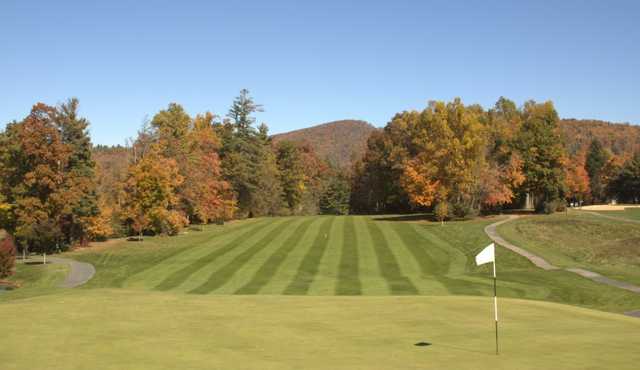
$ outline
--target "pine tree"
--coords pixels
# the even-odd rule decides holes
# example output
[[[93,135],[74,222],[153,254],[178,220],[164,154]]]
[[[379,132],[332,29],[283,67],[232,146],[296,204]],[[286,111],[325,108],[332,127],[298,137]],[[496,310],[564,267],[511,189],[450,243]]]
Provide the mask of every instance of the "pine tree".
[[[602,202],[605,198],[605,188],[603,182],[603,169],[609,159],[609,154],[603,147],[599,140],[593,139],[587,152],[585,167],[588,174],[591,193],[594,202]]]
[[[61,135],[62,143],[69,148],[69,157],[64,172],[64,186],[68,195],[61,227],[68,244],[78,241],[85,245],[88,241],[87,232],[88,226],[99,213],[95,176],[95,163],[92,157],[92,146],[87,129],[89,124],[87,120],[78,116],[79,101],[73,97],[56,109],[55,120]]]

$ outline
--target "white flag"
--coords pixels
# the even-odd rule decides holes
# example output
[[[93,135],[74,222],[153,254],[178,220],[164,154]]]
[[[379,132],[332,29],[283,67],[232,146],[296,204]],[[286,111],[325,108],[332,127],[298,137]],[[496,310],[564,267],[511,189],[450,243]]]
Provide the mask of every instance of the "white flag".
[[[477,265],[480,265],[491,262],[495,262],[495,248],[494,243],[491,243],[478,254],[475,259]]]

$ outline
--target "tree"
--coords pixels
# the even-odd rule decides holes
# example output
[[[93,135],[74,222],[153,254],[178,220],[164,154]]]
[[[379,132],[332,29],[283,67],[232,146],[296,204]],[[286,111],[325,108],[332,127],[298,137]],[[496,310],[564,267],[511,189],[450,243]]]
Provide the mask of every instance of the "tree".
[[[343,174],[339,173],[333,176],[332,176],[326,189],[321,196],[319,206],[322,214],[344,215],[349,214],[350,190],[350,183],[348,178]]]
[[[621,202],[628,202],[637,203],[640,199],[640,154],[636,154],[634,157],[626,161],[615,178],[611,181],[610,188],[610,192]]]
[[[205,223],[216,220],[227,220],[232,218],[235,210],[235,201],[230,183],[223,179],[220,159],[218,153],[220,146],[219,140],[214,130],[214,114],[208,113],[196,116],[188,140],[190,147],[186,170],[183,176],[185,180],[179,189],[179,194],[182,198],[182,202],[189,218]]]
[[[1,192],[10,206],[9,224],[3,226],[15,236],[17,244],[25,251],[32,250],[43,252],[54,250],[65,239],[61,226],[70,204],[73,204],[74,195],[65,181],[65,170],[68,165],[72,151],[69,146],[64,144],[61,133],[55,122],[57,113],[53,107],[38,103],[32,109],[30,114],[22,121],[9,124],[0,138],[0,165],[3,175]]]
[[[63,186],[67,195],[66,202],[63,212],[61,228],[67,243],[71,244],[77,241],[84,245],[88,242],[88,231],[89,223],[99,216],[98,197],[96,190],[95,171],[95,163],[92,157],[92,145],[87,130],[89,123],[86,119],[78,116],[78,110],[79,102],[76,98],[72,98],[57,108],[55,115],[55,120],[61,135],[62,144],[68,147],[69,155],[64,172],[64,182]]]
[[[523,161],[523,172],[526,177],[522,187],[524,191],[533,194],[536,201],[536,207],[537,211],[543,211],[546,204],[563,198],[565,193],[564,180],[564,161],[565,153],[561,138],[558,131],[558,123],[559,119],[552,102],[547,102],[539,104],[533,101],[528,101],[525,105],[523,111],[523,122],[515,142],[516,147]]]
[[[163,157],[160,153],[160,148],[154,146],[140,161],[131,165],[129,170],[128,177],[124,189],[125,194],[122,214],[123,220],[135,233],[140,235],[145,231],[157,234],[176,235],[188,222],[183,213],[177,210],[178,199],[176,195],[176,189],[183,181],[183,177],[179,174],[177,165],[175,160]]]
[[[15,261],[16,249],[12,239],[10,235],[6,235],[2,238],[0,238],[0,279],[5,278],[13,274],[15,266]]]
[[[475,199],[475,190],[477,178],[483,162],[482,154],[485,143],[484,129],[479,119],[479,111],[465,107],[460,100],[456,99],[452,103],[431,102],[425,111],[419,114],[414,126],[408,129],[414,134],[409,148],[410,158],[404,165],[404,175],[401,180],[401,184],[409,196],[409,200],[414,206],[427,207],[437,203],[448,202],[460,208],[477,206],[479,199]],[[407,113],[413,116],[417,113]]]
[[[585,155],[583,154],[570,159],[566,167],[566,180],[567,196],[570,200],[581,203],[590,195],[589,178],[588,174],[585,168]]]
[[[599,140],[593,139],[589,147],[586,157],[585,167],[588,174],[591,193],[594,202],[600,202],[604,200],[605,196],[605,188],[603,184],[603,169],[609,159],[609,154],[603,147]]]
[[[239,96],[236,97],[227,115],[234,125],[237,133],[242,136],[248,136],[254,129],[252,125],[255,123],[255,118],[251,115],[256,112],[263,112],[262,105],[261,105],[254,102],[247,89],[242,89]]]
[[[304,166],[299,148],[294,143],[287,141],[282,141],[276,147],[276,157],[280,181],[283,192],[284,199],[292,213],[300,213],[299,207],[306,191],[305,175]]]
[[[261,110],[261,106],[254,103],[247,90],[242,90],[239,97],[235,99],[228,115],[230,120],[216,127],[222,138],[223,143],[221,153],[224,178],[231,183],[237,200],[238,212],[241,217],[248,217],[279,214],[283,207],[282,190],[280,184],[276,158],[271,147],[271,142],[268,136],[266,125],[262,124],[258,131],[251,125],[256,121],[252,114]]]

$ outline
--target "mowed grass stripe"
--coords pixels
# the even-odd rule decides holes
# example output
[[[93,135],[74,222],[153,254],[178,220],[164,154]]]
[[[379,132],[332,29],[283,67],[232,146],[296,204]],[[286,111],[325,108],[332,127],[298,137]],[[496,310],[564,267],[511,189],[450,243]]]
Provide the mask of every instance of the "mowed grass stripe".
[[[290,295],[306,295],[318,271],[319,265],[328,245],[328,235],[330,234],[332,226],[336,217],[327,217],[322,223],[314,240],[313,243],[305,255],[298,268],[297,273],[291,282],[284,291],[283,294]]]
[[[187,280],[194,273],[237,247],[245,239],[250,235],[254,234],[271,225],[271,222],[263,221],[248,228],[234,239],[223,246],[215,249],[206,255],[196,260],[192,263],[175,272],[166,278],[158,285],[153,289],[158,290],[165,291],[173,289],[179,286]]]
[[[280,223],[279,225],[270,231],[263,237],[253,244],[243,252],[235,257],[233,260],[220,269],[211,274],[207,281],[206,281],[199,286],[189,291],[189,293],[196,294],[207,294],[221,287],[243,266],[253,257],[259,252],[265,248],[280,234],[291,224],[296,220],[292,218]]]
[[[359,277],[359,266],[358,243],[353,216],[347,216],[343,233],[343,242],[339,268],[338,280],[336,286],[335,295],[362,295],[361,283]]]
[[[377,258],[379,268],[382,275],[386,280],[392,295],[413,295],[418,294],[418,290],[414,284],[403,274],[395,256],[389,246],[387,241],[378,224],[374,221],[368,220],[366,223]]]
[[[478,295],[481,291],[474,285],[462,279],[446,276],[449,269],[450,257],[442,250],[445,248],[454,248],[448,244],[444,245],[434,246],[439,241],[427,239],[414,228],[419,226],[409,223],[402,223],[394,227],[405,245],[409,249],[416,259],[420,266],[423,277],[426,275],[431,279],[438,282],[451,294],[459,294]],[[424,232],[430,232],[426,228]],[[443,227],[441,226],[431,226],[434,227]]]
[[[254,222],[248,223],[245,221],[236,226],[235,225],[226,230],[222,228],[215,235],[210,235],[208,231],[204,231],[202,237],[198,237],[198,240],[187,246],[179,247],[171,247],[175,250],[168,251],[153,258],[148,260],[145,264],[141,264],[133,273],[123,274],[118,279],[114,280],[114,284],[119,287],[124,287],[126,283],[135,280],[140,280],[140,276],[151,270],[158,268],[162,269],[166,268],[163,262],[172,261],[186,253],[213,241],[238,232],[256,225]]]
[[[237,290],[235,294],[257,294],[274,276],[291,251],[294,250],[304,236],[314,219],[311,218],[306,220],[295,228],[293,232],[282,244],[279,248],[274,251],[271,255],[262,265],[249,282],[239,289]]]

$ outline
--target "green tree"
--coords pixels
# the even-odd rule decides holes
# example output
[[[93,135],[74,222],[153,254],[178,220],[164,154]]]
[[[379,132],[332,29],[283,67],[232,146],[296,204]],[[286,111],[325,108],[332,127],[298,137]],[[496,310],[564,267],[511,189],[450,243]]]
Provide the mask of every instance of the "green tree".
[[[85,118],[79,117],[78,112],[79,100],[74,97],[58,107],[55,114],[55,120],[61,135],[62,144],[67,146],[69,153],[68,160],[64,169],[64,181],[63,186],[67,195],[67,201],[63,211],[61,228],[68,244],[78,241],[85,245],[88,241],[88,234],[87,229],[94,218],[99,215],[97,188],[95,176],[95,163],[92,157],[92,146],[88,131],[89,122]]]
[[[552,102],[538,103],[530,101],[525,104],[523,111],[523,121],[515,143],[523,162],[522,167],[525,179],[522,187],[524,191],[533,194],[536,201],[536,210],[541,211],[545,210],[545,205],[563,198],[565,194],[564,167],[565,150],[558,129],[559,118]]]
[[[599,140],[593,139],[588,149],[586,158],[585,167],[589,177],[589,185],[592,197],[594,202],[602,202],[605,198],[605,187],[603,183],[603,170],[609,159],[609,155]]]
[[[621,202],[627,202],[638,203],[640,200],[640,154],[636,154],[630,159],[625,162],[618,174],[614,177],[609,186],[611,194],[618,198],[616,199]]]
[[[337,174],[339,175],[332,176],[325,191],[323,193],[320,198],[320,210],[322,214],[344,215],[349,214],[351,192],[350,189],[350,182],[348,178],[342,174]]]
[[[276,158],[271,147],[271,142],[268,136],[266,125],[262,124],[258,131],[252,126],[255,121],[253,114],[261,110],[261,106],[254,103],[247,90],[242,90],[240,96],[236,98],[228,114],[229,120],[216,127],[222,138],[222,146],[221,153],[224,178],[231,183],[236,196],[239,215],[243,217],[248,217],[278,214],[283,206],[283,200]]]

